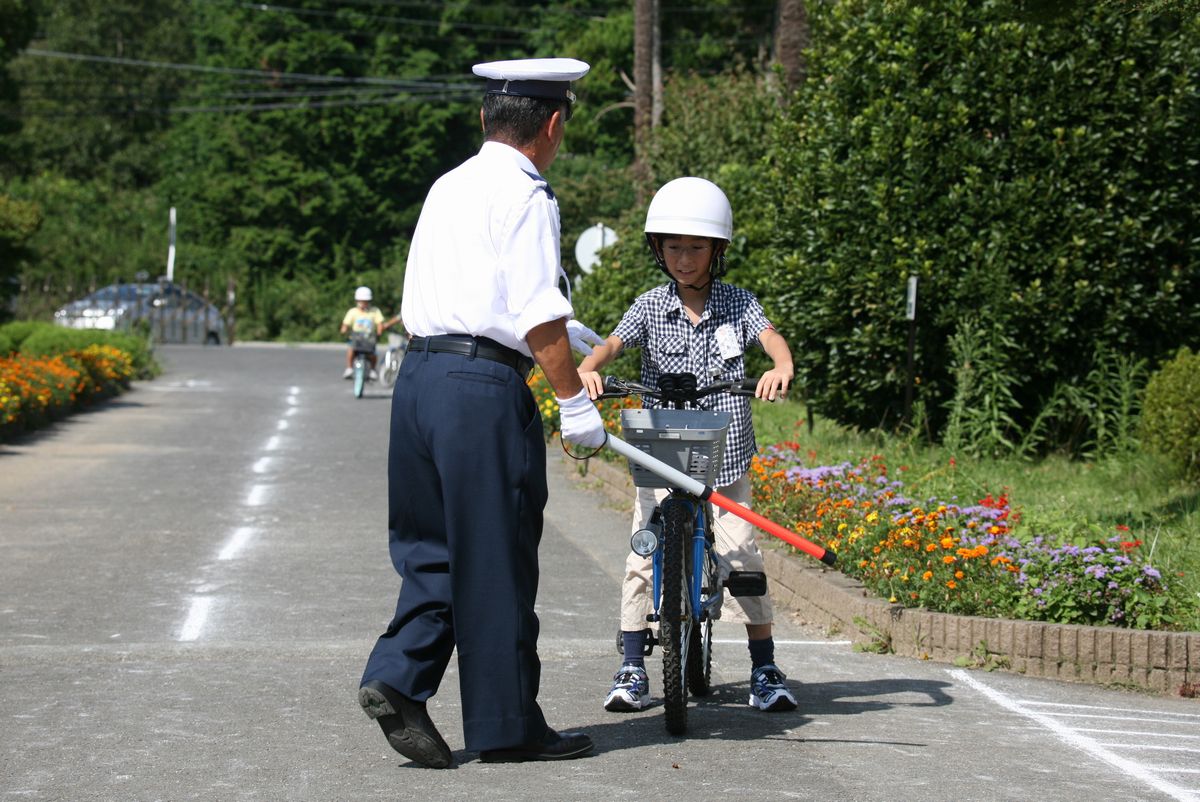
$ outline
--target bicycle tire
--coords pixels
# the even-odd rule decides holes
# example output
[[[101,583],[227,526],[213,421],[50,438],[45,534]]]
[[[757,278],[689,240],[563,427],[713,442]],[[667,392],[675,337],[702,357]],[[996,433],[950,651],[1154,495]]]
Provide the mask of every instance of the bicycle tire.
[[[400,366],[400,359],[393,357],[389,359],[385,359],[385,363],[382,369],[379,373],[381,385],[386,388],[390,388],[394,385],[397,378]]]
[[[663,681],[666,730],[673,735],[682,735],[687,729],[687,674],[683,668],[691,626],[691,615],[685,600],[688,594],[684,555],[684,549],[690,541],[692,532],[692,513],[689,505],[682,501],[670,499],[662,504],[663,514],[662,598],[660,605],[660,645],[663,656]]]
[[[353,390],[355,398],[361,398],[363,394],[366,376],[366,360],[362,358],[356,358],[354,362],[354,385]]]

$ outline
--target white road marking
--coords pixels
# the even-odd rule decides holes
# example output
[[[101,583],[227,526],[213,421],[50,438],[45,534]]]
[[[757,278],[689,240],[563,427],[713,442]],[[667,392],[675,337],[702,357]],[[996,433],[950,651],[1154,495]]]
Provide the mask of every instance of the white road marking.
[[[264,447],[264,450],[271,451],[277,449],[280,443],[280,438],[277,434],[269,439]]]
[[[1048,715],[1029,709],[1028,705],[982,683],[963,670],[957,669],[947,671],[957,681],[974,689],[1005,709],[1036,722],[1071,746],[1081,750],[1180,802],[1200,802],[1200,795],[1157,776],[1148,767],[1117,754],[1094,740],[1080,734]],[[1122,744],[1121,749],[1128,749],[1128,744]]]
[[[271,457],[262,457],[255,462],[252,468],[253,472],[259,474],[265,473],[269,465],[273,461]]]
[[[212,601],[212,597],[193,597],[189,612],[178,637],[178,641],[196,641],[203,629]]]
[[[281,419],[277,424],[277,431],[283,431],[287,429],[289,424],[287,420]]]
[[[1140,714],[1145,712],[1145,710],[1116,707],[1040,701],[1030,700],[1026,703],[1033,706],[1048,707],[1056,707],[1073,708],[1091,710],[1101,710]],[[1200,714],[1173,712],[1164,711],[1162,714],[1168,716],[1174,716],[1200,719]]]
[[[249,527],[238,527],[217,556],[219,560],[229,560],[236,556],[238,553],[256,532],[255,528]]]
[[[1200,740],[1200,734],[1194,735],[1167,733],[1163,732],[1141,731],[1116,730],[1092,728],[1073,728],[1079,732],[1089,732],[1103,734],[1113,734],[1127,736],[1141,736]],[[1163,722],[1166,723],[1180,723],[1178,722]]]
[[[251,487],[244,503],[248,506],[261,506],[265,501],[267,495],[270,489],[270,485],[260,484],[256,484]]]
[[[287,418],[293,415],[298,411],[298,407],[294,406],[290,406],[284,413]]]

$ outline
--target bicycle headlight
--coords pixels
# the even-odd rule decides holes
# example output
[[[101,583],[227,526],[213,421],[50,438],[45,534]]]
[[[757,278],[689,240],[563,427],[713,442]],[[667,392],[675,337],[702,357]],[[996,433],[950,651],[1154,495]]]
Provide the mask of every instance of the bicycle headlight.
[[[631,538],[631,547],[632,551],[642,557],[649,557],[657,550],[659,541],[658,534],[652,529],[646,528],[635,531]]]

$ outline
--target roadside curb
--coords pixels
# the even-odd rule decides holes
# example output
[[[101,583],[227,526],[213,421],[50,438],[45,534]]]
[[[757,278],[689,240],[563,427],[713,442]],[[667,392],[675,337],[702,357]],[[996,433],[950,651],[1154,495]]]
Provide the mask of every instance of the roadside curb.
[[[850,639],[857,648],[974,668],[1009,671],[1039,677],[1132,688],[1174,695],[1186,686],[1200,685],[1200,632],[1163,632],[964,616],[907,608],[872,597],[860,583],[838,572],[812,565],[765,538],[760,540],[773,601],[779,609],[792,611],[799,619]],[[598,458],[577,462],[563,454],[554,441],[550,444],[564,470],[579,483],[631,508],[634,487],[626,469]]]

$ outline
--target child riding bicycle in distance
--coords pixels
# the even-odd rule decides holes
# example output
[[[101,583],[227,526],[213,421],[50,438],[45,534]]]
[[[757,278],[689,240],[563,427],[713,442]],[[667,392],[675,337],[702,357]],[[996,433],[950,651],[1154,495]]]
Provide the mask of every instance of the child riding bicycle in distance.
[[[771,326],[754,294],[719,280],[725,271],[725,251],[732,236],[732,213],[728,199],[718,186],[701,178],[684,176],[662,186],[650,204],[644,231],[655,261],[671,281],[639,296],[607,339],[577,368],[592,399],[604,390],[599,371],[627,347],[641,347],[641,383],[655,388],[662,373],[690,372],[700,383],[745,378],[744,349],[759,344],[774,363],[757,384],[756,397],[772,400],[786,392],[794,374],[791,352],[784,338]],[[603,706],[610,711],[637,711],[648,705],[648,680],[643,657],[648,635],[647,617],[651,612],[651,559],[629,553],[621,600],[622,662]],[[751,660],[751,706],[766,711],[794,710],[797,704],[774,660],[772,605],[768,596],[733,596],[726,592],[720,619],[745,623]],[[732,415],[723,463],[717,482],[719,492],[749,508],[751,491],[748,469],[756,448],[748,398],[722,393],[707,398],[702,407],[727,411]],[[764,571],[753,526],[728,512],[714,509],[715,550],[723,577],[730,571]],[[643,528],[667,491],[638,487],[633,518],[633,531]]]
[[[342,335],[349,333],[356,337],[363,337],[373,342],[386,330],[400,320],[399,315],[386,321],[380,309],[372,304],[373,294],[369,287],[361,286],[355,290],[355,305],[345,313],[339,330]],[[350,379],[353,375],[353,362],[355,350],[352,344],[347,350],[346,367],[343,373],[343,379]],[[371,352],[368,356],[370,367],[370,380],[377,379],[375,354]]]

